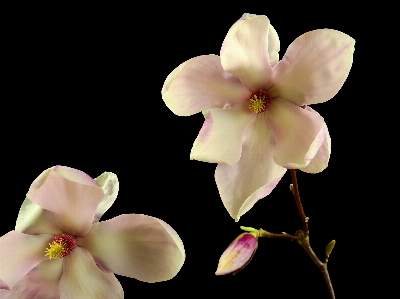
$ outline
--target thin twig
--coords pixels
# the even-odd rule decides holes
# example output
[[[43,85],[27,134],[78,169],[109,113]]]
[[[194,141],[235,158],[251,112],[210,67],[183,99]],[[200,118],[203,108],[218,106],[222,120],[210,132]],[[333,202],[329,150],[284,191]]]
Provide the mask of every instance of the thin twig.
[[[260,229],[258,230],[260,234],[259,237],[277,238],[282,238],[289,239],[293,241],[293,240],[297,240],[295,236],[291,235],[286,233],[278,234],[271,233],[262,229]]]
[[[258,231],[259,233],[259,237],[278,238],[283,238],[288,239],[292,241],[296,240],[300,244],[310,257],[313,261],[320,269],[322,272],[327,285],[328,289],[331,299],[335,299],[333,287],[330,279],[329,274],[326,263],[322,263],[318,258],[312,249],[309,242],[309,238],[300,233],[296,233],[296,236],[291,235],[286,233],[279,234],[275,234],[264,230],[260,228]],[[297,232],[302,232],[301,230]]]
[[[296,203],[303,225],[303,230],[305,237],[307,237],[309,233],[308,224],[308,218],[305,214],[301,202],[299,194],[298,186],[295,169],[290,169],[292,179],[293,187],[293,193]]]
[[[327,285],[328,289],[331,299],[335,299],[335,296],[332,284],[330,278],[329,273],[327,268],[327,264],[321,262],[316,255],[312,249],[308,241],[301,244],[301,245],[314,262],[320,269],[322,272]]]
[[[329,274],[326,263],[322,263],[318,258],[312,249],[309,242],[309,238],[308,219],[305,214],[301,202],[299,194],[298,186],[295,169],[290,169],[292,180],[293,190],[292,190],[296,203],[303,225],[303,231],[296,232],[296,238],[298,242],[304,249],[317,266],[319,267],[323,274],[326,282],[331,299],[335,299],[333,287],[330,279]],[[327,263],[327,257],[326,260]]]

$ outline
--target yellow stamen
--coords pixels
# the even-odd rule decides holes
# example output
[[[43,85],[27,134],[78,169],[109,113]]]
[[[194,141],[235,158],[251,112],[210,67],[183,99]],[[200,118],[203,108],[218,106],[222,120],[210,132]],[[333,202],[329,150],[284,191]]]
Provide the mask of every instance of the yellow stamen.
[[[46,255],[44,256],[48,256],[50,260],[53,259],[55,259],[63,257],[66,251],[66,249],[62,243],[52,242],[54,243],[49,243],[50,246],[51,247],[46,249]]]
[[[45,256],[48,256],[50,260],[55,259],[62,258],[66,256],[70,253],[76,248],[77,244],[75,237],[65,234],[61,234],[53,237],[53,242],[48,244],[51,246],[45,250],[46,254]]]
[[[253,98],[255,99],[250,99],[249,109],[254,112],[257,113],[259,113],[265,111],[264,107],[265,105],[263,100],[257,97]]]
[[[272,98],[266,91],[262,90],[258,90],[252,94],[249,100],[249,109],[253,112],[258,114],[264,112],[268,107]]]

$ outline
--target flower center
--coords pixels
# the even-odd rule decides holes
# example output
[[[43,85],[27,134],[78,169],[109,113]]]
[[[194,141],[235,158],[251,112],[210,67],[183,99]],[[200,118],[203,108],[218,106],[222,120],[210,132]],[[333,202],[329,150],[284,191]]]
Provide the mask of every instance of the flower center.
[[[67,234],[61,234],[53,237],[53,243],[49,243],[50,247],[46,249],[46,255],[44,256],[48,256],[50,260],[52,259],[56,259],[64,257],[71,253],[75,248],[77,244],[76,238]]]
[[[252,112],[257,113],[261,113],[265,111],[268,107],[272,98],[269,94],[269,93],[263,90],[258,90],[254,92],[253,92],[249,100],[250,101],[249,106],[249,108]]]

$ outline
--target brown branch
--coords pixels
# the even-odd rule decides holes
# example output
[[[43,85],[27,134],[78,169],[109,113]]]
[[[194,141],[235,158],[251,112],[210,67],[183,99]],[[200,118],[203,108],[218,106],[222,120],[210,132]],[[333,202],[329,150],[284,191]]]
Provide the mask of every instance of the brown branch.
[[[309,243],[308,239],[304,242],[300,244],[304,249],[317,266],[319,267],[322,272],[327,285],[328,289],[331,299],[335,299],[335,296],[332,284],[330,278],[326,263],[322,263],[318,258],[312,249]]]
[[[292,241],[295,240],[299,243],[322,272],[327,285],[328,289],[331,299],[335,299],[334,291],[332,284],[330,280],[329,274],[326,263],[322,263],[318,258],[312,249],[310,245],[308,236],[304,236],[303,231],[300,230],[296,232],[296,236],[291,235],[286,233],[278,234],[271,233],[260,228],[258,231],[259,233],[259,237],[277,238],[281,238],[288,239]]]
[[[296,231],[296,238],[298,242],[303,248],[314,262],[318,266],[322,272],[328,288],[331,299],[335,299],[333,287],[330,279],[329,274],[327,267],[327,257],[325,258],[326,263],[322,263],[318,258],[312,249],[309,242],[309,237],[308,218],[306,216],[300,199],[295,169],[290,169],[292,179],[292,183],[293,187],[292,190],[295,200],[303,225],[303,231]]]
[[[305,214],[301,202],[299,194],[298,186],[295,169],[290,169],[292,179],[293,187],[293,193],[296,203],[303,225],[303,230],[305,237],[307,237],[309,233],[308,224],[308,218]]]
[[[290,239],[291,241],[296,240],[297,240],[296,237],[289,234],[284,233],[280,234],[277,234],[271,233],[262,229],[259,229],[259,237],[277,238],[281,238]]]

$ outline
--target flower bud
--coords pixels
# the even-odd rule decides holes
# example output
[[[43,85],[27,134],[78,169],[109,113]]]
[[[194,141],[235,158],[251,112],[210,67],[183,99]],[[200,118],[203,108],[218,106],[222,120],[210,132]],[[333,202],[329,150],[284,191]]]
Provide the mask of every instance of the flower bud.
[[[327,244],[326,249],[326,257],[329,257],[333,249],[336,242],[337,241],[333,240]]]
[[[215,275],[223,275],[231,273],[235,274],[247,265],[251,260],[257,248],[258,244],[258,232],[252,232],[250,233],[243,233],[238,236],[228,247],[224,252],[220,258],[217,269]]]

